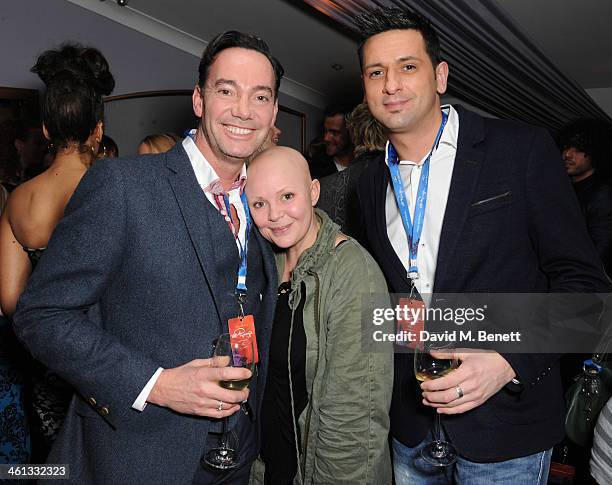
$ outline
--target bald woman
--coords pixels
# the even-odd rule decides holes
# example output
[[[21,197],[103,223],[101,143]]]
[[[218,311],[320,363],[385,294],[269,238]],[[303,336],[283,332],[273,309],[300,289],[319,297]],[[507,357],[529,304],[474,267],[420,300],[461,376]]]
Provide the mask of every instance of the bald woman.
[[[253,220],[263,236],[277,248],[277,262],[280,284],[270,348],[270,360],[261,416],[262,450],[252,472],[257,483],[280,485],[297,483],[336,484],[391,484],[391,470],[388,446],[389,408],[393,381],[392,352],[391,343],[387,353],[365,353],[361,348],[361,315],[372,315],[374,296],[388,293],[382,273],[372,258],[357,242],[342,234],[325,213],[314,208],[319,196],[319,181],[311,179],[307,163],[300,153],[288,147],[273,147],[259,154],[249,165],[246,191]]]

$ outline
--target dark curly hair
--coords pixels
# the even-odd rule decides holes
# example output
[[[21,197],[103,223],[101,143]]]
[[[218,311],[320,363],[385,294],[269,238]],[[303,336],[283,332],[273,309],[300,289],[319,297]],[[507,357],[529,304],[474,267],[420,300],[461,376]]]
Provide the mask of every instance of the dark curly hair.
[[[282,76],[284,75],[284,69],[280,63],[270,52],[268,45],[259,37],[237,31],[226,31],[214,37],[209,43],[203,53],[199,66],[199,87],[203,88],[207,79],[210,67],[219,53],[226,49],[236,47],[253,50],[262,54],[268,59],[272,66],[275,77],[275,82],[274,97],[278,99],[278,93]]]
[[[373,36],[391,30],[415,30],[421,33],[426,47],[426,51],[430,58],[434,68],[442,61],[440,50],[440,44],[438,36],[430,21],[416,12],[398,8],[386,7],[369,10],[357,16],[353,19],[356,30],[360,35],[362,40],[358,48],[358,53],[361,70],[363,70],[363,47],[368,39]]]
[[[55,150],[76,142],[81,148],[94,130],[98,122],[103,121],[103,109],[102,96],[110,94],[116,85],[106,60],[99,50],[71,43],[62,45],[59,49],[49,50],[40,55],[31,70],[39,76],[46,86],[41,105],[41,116],[50,138],[50,143]]]

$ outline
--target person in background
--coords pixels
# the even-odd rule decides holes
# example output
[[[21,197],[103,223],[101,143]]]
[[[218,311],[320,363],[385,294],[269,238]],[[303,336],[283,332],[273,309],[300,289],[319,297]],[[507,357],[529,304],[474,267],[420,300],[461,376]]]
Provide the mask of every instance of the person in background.
[[[41,55],[32,69],[47,86],[42,101],[42,131],[55,155],[52,165],[42,173],[17,187],[10,196],[0,219],[0,305],[5,316],[12,317],[20,297],[32,272],[42,256],[56,226],[64,214],[65,207],[83,176],[95,159],[103,133],[103,109],[102,96],[110,93],[114,87],[114,79],[102,54],[96,49],[69,43],[56,50],[49,50]],[[34,462],[43,462],[62,424],[66,409],[73,392],[71,388],[55,374],[38,365],[33,376],[32,404],[34,411],[32,426]]]
[[[357,192],[357,181],[370,162],[385,150],[386,138],[379,122],[373,118],[366,103],[360,103],[350,114],[347,118],[347,127],[355,149],[355,158],[348,169],[320,178],[321,192],[317,207],[326,212],[334,222],[339,225],[344,233],[354,237],[359,237],[364,229],[361,224],[361,217]]]
[[[353,159],[353,144],[347,129],[346,119],[352,110],[352,107],[345,105],[333,105],[328,107],[325,111],[323,126],[324,131],[322,140],[324,145],[325,153],[317,152],[309,162],[310,171],[313,178],[320,179],[328,175],[345,170],[351,163]]]
[[[17,130],[14,145],[21,169],[22,177],[22,181],[30,180],[41,173],[49,167],[46,163],[47,159],[46,155],[48,147],[48,143],[44,136],[40,122],[36,121],[17,122]]]
[[[24,350],[15,337],[10,320],[3,315],[0,308],[0,431],[0,464],[21,464],[30,463],[31,445],[27,412],[25,405],[25,377],[29,359]],[[0,183],[0,217],[10,193]]]
[[[587,230],[598,252],[608,276],[612,275],[612,184],[610,180],[612,165],[612,125],[602,120],[582,118],[572,121],[560,130],[557,136],[557,143],[562,153],[562,162],[571,181],[586,223]],[[575,480],[581,483],[590,481],[589,462],[591,455],[591,448],[578,446],[570,440],[565,440],[568,451],[568,461],[575,466]],[[563,383],[566,388],[572,384],[576,375],[581,374],[584,360],[589,359],[592,354],[567,354],[562,357],[561,364]]]
[[[270,130],[268,137],[268,145],[271,146],[276,146],[278,145],[280,140],[280,136],[282,135],[282,130],[280,129],[275,125]]]
[[[571,180],[587,224],[587,229],[602,260],[607,274],[612,276],[612,183],[609,178],[612,171],[612,125],[602,120],[590,119],[580,119],[571,123],[561,130],[558,139],[566,171]]]
[[[110,158],[115,158],[119,157],[119,151],[118,146],[114,140],[107,135],[103,135],[97,156],[97,159]]]
[[[275,126],[273,126],[269,131],[267,136],[264,142],[258,150],[249,158],[245,161],[248,165],[257,155],[267,149],[278,145],[281,133],[283,132]]]
[[[259,154],[249,165],[246,192],[252,216],[262,235],[278,249],[277,264],[280,283],[271,340],[269,375],[264,395],[260,425],[262,436],[261,457],[266,469],[255,465],[255,474],[263,484],[288,485],[295,483],[334,484],[391,484],[391,470],[388,446],[388,415],[392,386],[392,344],[388,344],[385,352],[368,353],[362,350],[361,328],[362,316],[372,314],[375,295],[388,292],[383,275],[369,254],[354,240],[344,235],[325,213],[314,208],[319,194],[319,182],[310,178],[306,160],[295,150],[285,147],[273,147]]]
[[[137,152],[139,155],[164,153],[170,150],[176,143],[180,141],[180,137],[176,134],[167,132],[167,133],[154,134],[146,136],[140,143],[138,147]]]

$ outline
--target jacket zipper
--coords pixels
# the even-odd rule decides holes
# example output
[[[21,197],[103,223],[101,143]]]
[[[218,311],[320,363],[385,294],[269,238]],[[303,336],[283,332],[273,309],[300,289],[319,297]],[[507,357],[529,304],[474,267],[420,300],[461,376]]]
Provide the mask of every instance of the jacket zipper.
[[[320,330],[319,305],[319,301],[320,283],[318,275],[312,271],[308,271],[307,274],[313,276],[315,280],[315,296],[314,301],[315,331],[317,338],[317,344],[319,340]],[[313,406],[309,404],[305,421],[302,456],[302,468],[305,472],[306,460],[308,452],[308,442],[312,410]],[[318,369],[319,359],[319,354],[317,358],[313,375],[316,377]],[[318,354],[321,351],[319,344]]]

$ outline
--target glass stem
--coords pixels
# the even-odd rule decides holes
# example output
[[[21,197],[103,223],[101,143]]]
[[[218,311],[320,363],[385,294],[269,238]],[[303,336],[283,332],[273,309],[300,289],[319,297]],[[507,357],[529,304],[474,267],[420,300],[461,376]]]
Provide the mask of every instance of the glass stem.
[[[227,449],[228,447],[228,418],[226,417],[224,418],[223,419],[223,429],[221,441],[221,448],[223,449]]]
[[[434,431],[435,435],[434,438],[436,442],[442,442],[443,440],[441,426],[441,420],[440,415],[437,411],[437,409],[434,409],[435,417]]]

